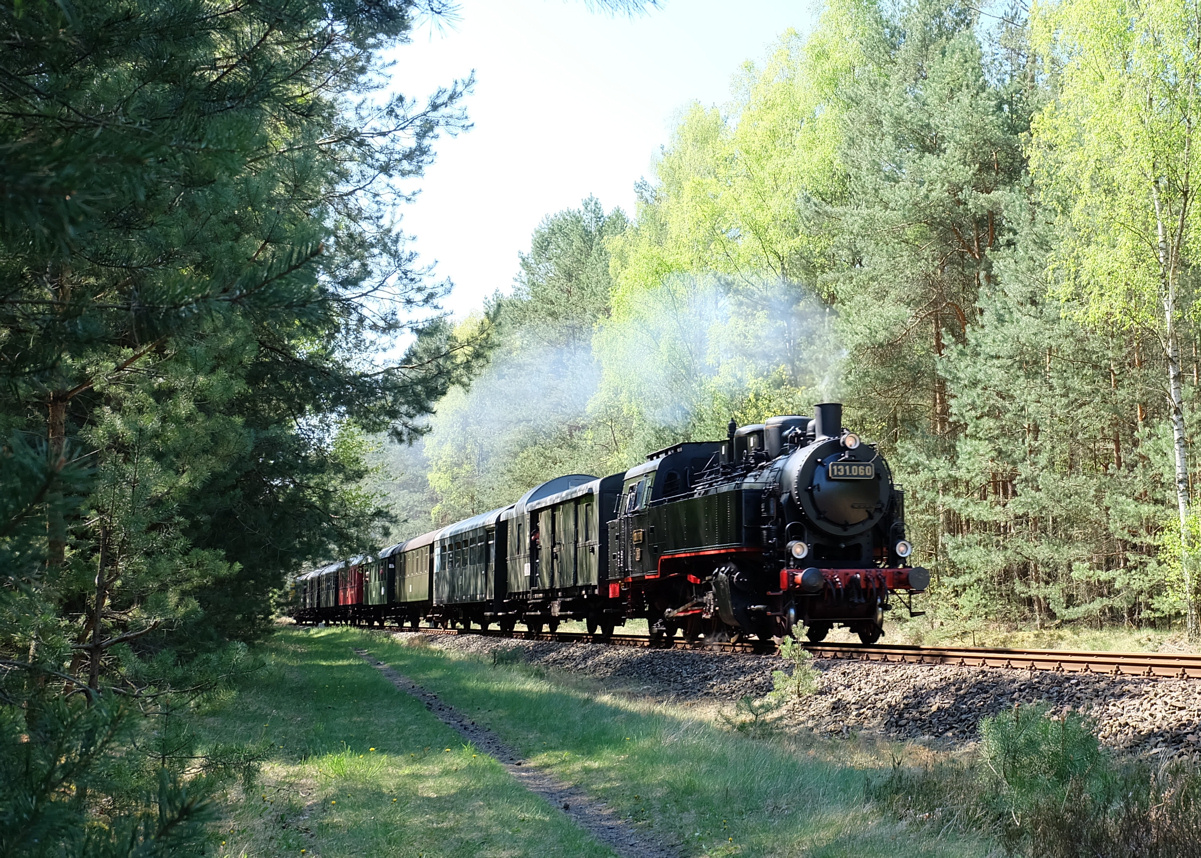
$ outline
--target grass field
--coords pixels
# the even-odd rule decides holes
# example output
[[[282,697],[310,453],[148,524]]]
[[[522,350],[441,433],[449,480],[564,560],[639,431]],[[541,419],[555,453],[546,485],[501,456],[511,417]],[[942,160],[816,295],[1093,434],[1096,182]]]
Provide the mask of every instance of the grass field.
[[[606,693],[585,678],[550,675],[529,666],[452,657],[440,651],[352,630],[282,630],[269,647],[270,667],[253,684],[206,715],[204,728],[212,740],[258,741],[271,749],[258,777],[230,793],[220,831],[222,855],[355,856],[598,856],[611,854],[552,807],[522,788],[497,762],[467,745],[416,701],[400,692],[352,651],[361,646],[495,733],[531,761],[605,802],[645,834],[673,844],[686,856],[979,856],[995,851],[994,845],[901,824],[866,800],[868,781],[886,776],[900,748],[858,740],[789,740],[777,735],[755,738],[670,707],[636,702]]]

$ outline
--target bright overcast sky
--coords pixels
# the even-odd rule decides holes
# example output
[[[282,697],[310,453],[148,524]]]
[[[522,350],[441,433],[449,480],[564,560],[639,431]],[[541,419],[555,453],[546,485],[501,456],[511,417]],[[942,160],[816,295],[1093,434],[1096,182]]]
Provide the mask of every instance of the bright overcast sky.
[[[628,18],[590,10],[585,0],[458,0],[460,18],[449,30],[423,26],[396,55],[395,86],[408,97],[420,97],[474,70],[477,83],[465,102],[474,129],[456,138],[443,137],[436,145],[436,161],[420,182],[420,196],[404,210],[402,223],[423,263],[436,263],[436,276],[455,282],[447,307],[462,316],[482,306],[484,299],[499,289],[508,291],[518,267],[518,253],[528,251],[532,232],[547,215],[578,206],[591,193],[609,210],[617,206],[634,215],[634,183],[650,175],[653,156],[668,140],[682,109],[695,100],[707,106],[728,102],[732,80],[746,60],[761,62],[787,28],[810,32],[814,7],[805,0],[664,0],[661,8]]]

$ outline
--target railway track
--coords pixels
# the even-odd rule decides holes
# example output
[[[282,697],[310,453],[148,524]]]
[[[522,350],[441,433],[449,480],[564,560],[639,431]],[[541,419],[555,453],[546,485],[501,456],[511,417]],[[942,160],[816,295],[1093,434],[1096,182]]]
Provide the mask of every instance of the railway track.
[[[866,646],[848,643],[805,644],[812,657],[905,664],[955,665],[1132,677],[1201,679],[1201,654],[1170,653],[1083,651],[883,645]],[[722,641],[691,643],[678,639],[670,641],[652,640],[648,635],[614,635],[608,640],[611,646],[701,648],[717,651],[775,653],[775,646],[757,641]],[[534,634],[516,631],[508,636],[499,631],[420,629],[425,634],[481,634],[485,636],[563,642],[589,642],[593,639],[585,633],[565,632]]]
[[[898,645],[880,645],[865,647],[849,644],[823,643],[806,646],[815,658],[835,658],[882,662],[979,666],[1072,673],[1136,676],[1158,678],[1201,678],[1201,655],[1188,653],[1167,653],[1005,649],[938,647],[913,647]]]

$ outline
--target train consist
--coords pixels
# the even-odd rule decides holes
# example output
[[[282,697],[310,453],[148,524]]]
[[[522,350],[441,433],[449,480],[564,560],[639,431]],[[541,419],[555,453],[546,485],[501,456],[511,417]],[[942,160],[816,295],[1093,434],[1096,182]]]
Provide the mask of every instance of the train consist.
[[[898,602],[914,616],[913,597],[929,585],[929,572],[909,565],[910,546],[904,533],[903,496],[878,450],[841,426],[841,404],[817,404],[813,417],[783,416],[739,429],[732,421],[724,441],[682,443],[648,455],[647,461],[624,473],[601,478],[584,475],[559,476],[532,489],[514,503],[387,548],[372,556],[360,556],[302,574],[297,581],[296,621],[363,624],[384,623],[512,629],[520,622],[533,633],[556,630],[562,620],[583,620],[591,634],[604,638],[629,619],[646,618],[653,638],[664,640],[681,632],[686,639],[711,641],[755,635],[762,641],[787,634],[799,622],[811,641],[821,641],[833,626],[846,626],[866,644],[882,636],[884,614]]]

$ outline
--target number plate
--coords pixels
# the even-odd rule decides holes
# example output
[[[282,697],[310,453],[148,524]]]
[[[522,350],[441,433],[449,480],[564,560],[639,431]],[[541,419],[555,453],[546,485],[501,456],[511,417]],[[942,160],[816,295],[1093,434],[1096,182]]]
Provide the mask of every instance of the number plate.
[[[852,461],[836,461],[828,464],[828,478],[839,480],[853,480],[872,479],[875,475],[874,465],[870,462],[865,463]]]

